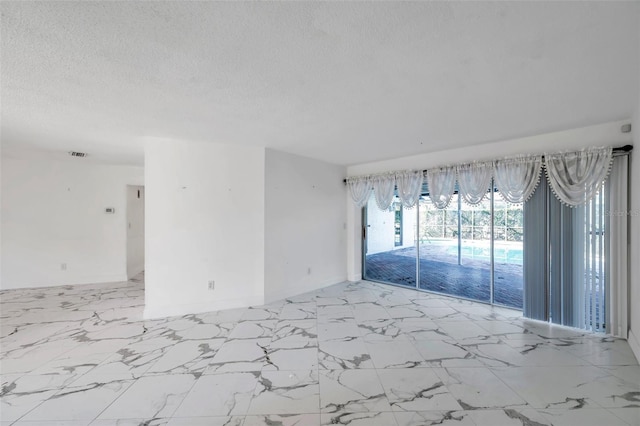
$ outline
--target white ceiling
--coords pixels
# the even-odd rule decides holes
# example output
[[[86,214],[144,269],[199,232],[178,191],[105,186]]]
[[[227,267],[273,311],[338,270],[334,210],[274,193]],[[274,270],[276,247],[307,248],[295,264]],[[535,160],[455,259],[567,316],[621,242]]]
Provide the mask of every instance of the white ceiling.
[[[384,3],[250,2],[79,2],[0,3],[2,14],[1,77],[3,150],[85,151],[106,162],[142,165],[144,140],[166,138],[264,146],[344,165],[348,165],[559,130],[629,118],[637,103],[640,2],[544,2]]]

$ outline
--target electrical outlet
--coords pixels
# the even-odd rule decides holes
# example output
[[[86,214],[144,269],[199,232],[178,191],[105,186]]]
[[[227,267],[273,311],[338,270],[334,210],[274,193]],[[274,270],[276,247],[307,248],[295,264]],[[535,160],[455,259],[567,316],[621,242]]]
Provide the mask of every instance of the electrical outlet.
[[[67,264],[65,263],[61,263],[60,267],[62,271],[66,271],[67,269]]]
[[[215,281],[214,280],[210,280],[208,283],[208,289],[210,290],[214,290],[215,285]]]
[[[308,267],[308,272],[307,270],[308,275],[310,275],[312,271],[311,272],[311,267]]]

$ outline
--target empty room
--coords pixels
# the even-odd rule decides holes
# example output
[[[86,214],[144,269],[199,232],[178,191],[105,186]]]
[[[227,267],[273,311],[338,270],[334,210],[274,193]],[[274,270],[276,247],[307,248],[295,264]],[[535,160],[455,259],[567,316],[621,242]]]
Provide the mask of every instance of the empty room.
[[[640,426],[640,163],[640,2],[268,1],[1,1],[0,6],[0,426],[260,426],[412,426],[445,425],[494,426]]]

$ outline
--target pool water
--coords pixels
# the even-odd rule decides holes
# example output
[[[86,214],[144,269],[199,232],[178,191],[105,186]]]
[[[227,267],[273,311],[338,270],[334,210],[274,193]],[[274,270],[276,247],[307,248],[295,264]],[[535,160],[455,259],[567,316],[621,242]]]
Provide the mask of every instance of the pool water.
[[[523,249],[521,243],[510,243],[507,245],[494,246],[494,258],[495,262],[523,265]],[[464,258],[485,261],[489,262],[491,258],[491,252],[489,242],[484,242],[480,243],[476,242],[462,242],[461,255]],[[458,250],[457,241],[454,240],[447,244],[446,251],[447,255],[457,256]]]

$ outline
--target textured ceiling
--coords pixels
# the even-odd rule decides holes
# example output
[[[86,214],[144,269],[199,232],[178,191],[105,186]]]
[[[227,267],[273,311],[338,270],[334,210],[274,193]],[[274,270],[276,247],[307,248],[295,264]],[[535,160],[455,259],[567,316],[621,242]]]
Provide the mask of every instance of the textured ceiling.
[[[295,2],[287,3],[139,2],[2,2],[1,78],[3,150],[87,151],[95,158],[118,163],[142,164],[144,141],[161,138],[266,146],[335,163],[348,165],[630,118],[637,99],[639,2],[591,2],[337,3]]]

